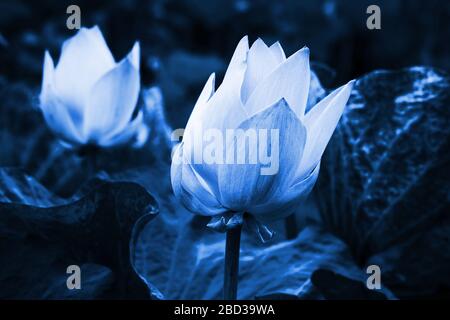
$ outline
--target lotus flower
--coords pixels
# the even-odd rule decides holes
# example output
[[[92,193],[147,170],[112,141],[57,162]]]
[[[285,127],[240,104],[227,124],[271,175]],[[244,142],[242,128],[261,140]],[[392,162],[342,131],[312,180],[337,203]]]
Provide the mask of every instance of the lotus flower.
[[[107,147],[125,143],[137,135],[143,123],[143,115],[141,111],[133,118],[134,111],[137,103],[140,87],[139,65],[140,57],[140,47],[137,41],[130,52],[121,62],[116,63],[98,27],[80,29],[76,35],[64,42],[60,58],[56,68],[48,51],[45,52],[42,87],[40,97],[40,108],[49,127],[66,145],[77,146],[91,144],[103,147]]]
[[[215,92],[215,74],[211,75],[203,89],[186,126],[182,141],[174,150],[171,171],[172,186],[175,194],[188,209],[195,213],[208,216],[224,216],[229,213],[248,213],[262,223],[282,218],[292,213],[311,190],[317,180],[321,157],[345,107],[353,85],[353,81],[337,89],[315,105],[309,112],[305,114],[310,82],[309,49],[305,47],[287,58],[279,42],[269,47],[260,39],[256,40],[249,50],[247,37],[243,37],[237,47],[221,84]],[[267,129],[276,129],[279,134],[278,146],[279,164],[276,174],[262,174],[263,163],[246,164],[221,162],[213,163],[197,160],[195,154],[202,154],[195,137],[212,129],[224,135],[230,130]],[[220,153],[226,152],[230,149],[246,152],[245,148],[236,144],[235,138],[216,150]],[[272,152],[276,149],[274,145],[268,145]],[[249,158],[257,151],[249,150]]]

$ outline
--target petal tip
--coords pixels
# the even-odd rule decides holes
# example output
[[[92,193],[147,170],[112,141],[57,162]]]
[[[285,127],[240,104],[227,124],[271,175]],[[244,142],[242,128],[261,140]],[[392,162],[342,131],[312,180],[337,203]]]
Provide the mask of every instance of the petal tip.
[[[139,70],[140,66],[140,45],[139,41],[136,41],[133,46],[131,50],[128,55],[128,58],[134,67],[138,70]]]
[[[310,51],[309,47],[305,46],[301,49],[301,52],[305,53],[304,54],[309,56],[310,55]]]
[[[52,67],[53,69],[54,65],[53,60],[48,50],[45,50],[44,57],[44,69],[45,71],[48,67]]]
[[[40,102],[43,103],[46,97],[47,93],[47,87],[53,82],[54,64],[53,60],[48,50],[46,50],[44,56],[43,71],[42,80],[42,84],[40,98]]]
[[[343,91],[348,92],[349,96],[351,92],[352,91],[354,86],[357,81],[358,80],[354,79],[348,82],[348,83],[341,87],[342,88],[341,91]]]
[[[98,25],[95,25],[90,28],[86,27],[81,27],[75,35],[76,36],[83,33],[92,34],[97,34],[95,35],[102,34],[102,33]]]
[[[248,49],[249,45],[248,35],[246,35],[242,37],[238,44],[243,43],[241,44],[246,44],[246,45]]]
[[[213,89],[214,87],[215,89],[216,74],[214,71],[213,74],[212,72],[208,80],[209,81],[211,81]]]
[[[277,41],[273,43],[272,46],[281,46],[281,45],[280,41]]]
[[[261,46],[267,47],[266,43],[263,41],[261,37],[258,37],[254,42],[252,45],[252,49],[253,47],[257,48]]]

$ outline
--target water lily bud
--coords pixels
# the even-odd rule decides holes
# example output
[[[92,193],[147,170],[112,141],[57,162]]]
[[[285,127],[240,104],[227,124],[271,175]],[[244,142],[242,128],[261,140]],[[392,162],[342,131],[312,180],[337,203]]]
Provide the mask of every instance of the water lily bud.
[[[129,54],[122,61],[116,63],[99,29],[96,25],[91,29],[81,28],[77,34],[64,42],[59,61],[55,68],[49,52],[45,52],[42,86],[40,97],[40,108],[49,127],[66,145],[75,146],[90,144],[102,147],[108,147],[125,143],[134,138],[144,124],[142,111],[133,117],[139,94],[140,86],[139,66],[140,62],[140,45],[136,42]]]
[[[343,112],[353,86],[353,81],[337,89],[315,105],[305,114],[310,84],[309,49],[303,48],[287,58],[281,46],[278,42],[269,47],[260,38],[249,48],[246,36],[239,43],[232,58],[221,85],[215,90],[215,75],[211,75],[198,99],[187,124],[182,141],[174,150],[171,171],[171,177],[174,193],[189,210],[197,214],[212,216],[246,213],[262,223],[286,217],[291,214],[312,189],[318,177],[321,157]],[[216,217],[211,224],[216,225],[221,221],[228,221]]]

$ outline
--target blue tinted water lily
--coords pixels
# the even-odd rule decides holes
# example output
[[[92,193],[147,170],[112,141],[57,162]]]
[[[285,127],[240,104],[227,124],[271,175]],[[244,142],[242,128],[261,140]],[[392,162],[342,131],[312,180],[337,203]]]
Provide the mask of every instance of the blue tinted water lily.
[[[185,129],[182,142],[175,148],[171,170],[171,179],[174,193],[189,210],[197,214],[219,218],[221,220],[212,223],[226,222],[226,216],[230,213],[247,213],[262,223],[282,218],[292,213],[311,190],[315,183],[319,172],[321,157],[335,129],[349,97],[353,85],[352,81],[332,92],[306,113],[306,108],[310,83],[309,49],[304,47],[287,58],[279,41],[268,47],[260,38],[249,48],[247,37],[244,37],[237,46],[221,85],[215,90],[215,74],[211,75],[203,89],[193,110]],[[207,161],[198,155],[204,153],[207,148],[198,142],[195,137],[213,131],[215,136],[223,134],[224,138],[230,130],[248,131],[250,129],[278,132],[278,140],[271,140],[267,143],[257,142],[257,147],[266,146],[266,151],[277,152],[278,157],[277,172],[268,175],[262,174],[263,163],[229,163],[225,161]],[[220,141],[221,146],[214,151],[225,155],[229,149],[247,152],[249,159],[261,151],[244,146],[237,145],[238,138],[231,141]],[[231,223],[236,224],[236,220],[231,219]]]
[[[143,112],[134,113],[138,99],[140,87],[139,65],[140,61],[140,47],[137,41],[128,55],[121,62],[116,63],[107,45],[99,28],[96,26],[91,28],[81,28],[77,34],[64,42],[59,61],[55,67],[49,52],[45,51],[42,86],[40,97],[40,106],[46,122],[53,132],[67,145],[73,146],[92,145],[103,147],[108,147],[126,143],[138,135],[143,128]]]
[[[264,240],[271,237],[271,232],[263,223],[285,217],[293,212],[311,190],[317,180],[321,157],[343,112],[353,85],[353,81],[332,92],[306,113],[310,82],[309,49],[303,48],[287,58],[278,41],[269,47],[260,38],[249,48],[246,36],[239,43],[229,65],[221,85],[215,91],[215,75],[211,75],[201,93],[189,119],[181,142],[174,150],[171,169],[171,179],[174,193],[188,209],[195,213],[212,217],[209,226],[220,231],[227,231],[226,239],[223,294],[224,299],[235,300],[237,295],[241,226],[244,222]],[[277,169],[267,171],[267,158],[275,161],[275,166],[270,165],[269,169]]]

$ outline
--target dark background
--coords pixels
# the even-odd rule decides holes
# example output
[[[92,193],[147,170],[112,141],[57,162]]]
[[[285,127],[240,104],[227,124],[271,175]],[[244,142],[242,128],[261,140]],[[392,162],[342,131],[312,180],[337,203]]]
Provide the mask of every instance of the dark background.
[[[83,26],[99,25],[118,61],[130,50],[134,40],[140,40],[142,49],[141,72],[144,86],[156,84],[160,85],[165,95],[168,120],[176,127],[184,126],[192,104],[210,73],[214,71],[222,75],[237,43],[247,33],[253,42],[258,36],[269,43],[280,40],[288,55],[305,45],[310,48],[313,65],[325,87],[333,87],[377,69],[395,69],[415,65],[425,65],[449,69],[450,33],[450,1],[429,0],[407,1],[394,0],[378,1],[293,0],[289,1],[249,0],[162,0],[146,1],[142,0],[94,1],[32,1],[0,0],[0,75],[11,81],[25,81],[38,87],[41,77],[44,49],[49,48],[55,60],[58,56],[61,43],[76,31],[66,29],[66,7],[71,4],[77,4],[81,9],[81,21]],[[367,6],[375,4],[381,8],[381,30],[368,30],[366,26]]]

